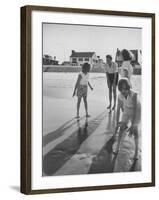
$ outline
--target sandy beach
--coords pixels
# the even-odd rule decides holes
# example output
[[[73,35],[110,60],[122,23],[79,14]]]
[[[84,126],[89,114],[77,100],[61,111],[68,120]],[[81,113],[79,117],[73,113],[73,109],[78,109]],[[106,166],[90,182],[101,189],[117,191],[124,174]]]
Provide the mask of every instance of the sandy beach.
[[[115,123],[116,111],[109,114],[106,108],[108,105],[108,92],[105,75],[104,73],[90,73],[90,81],[94,89],[93,91],[88,91],[88,104],[91,117],[86,120],[83,102],[81,102],[80,119],[78,120],[75,119],[76,111],[76,103],[77,99],[76,97],[72,98],[72,95],[74,87],[78,74],[74,73],[49,73],[45,72],[43,75],[43,176],[58,175],[89,174],[87,173],[105,173],[120,172],[141,171],[141,155],[138,160],[135,164],[133,159],[135,147],[133,137],[126,136],[121,143],[119,152],[117,156],[114,156],[112,152],[115,144],[112,138],[115,128]],[[141,97],[141,76],[136,75],[132,77],[133,87]],[[141,148],[139,153],[141,154]]]

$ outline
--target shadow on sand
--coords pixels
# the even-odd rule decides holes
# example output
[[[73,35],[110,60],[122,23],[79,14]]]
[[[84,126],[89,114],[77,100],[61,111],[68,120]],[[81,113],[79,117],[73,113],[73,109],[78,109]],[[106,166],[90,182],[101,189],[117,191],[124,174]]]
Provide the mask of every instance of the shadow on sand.
[[[109,173],[113,172],[114,165],[115,163],[115,158],[112,162],[112,148],[114,141],[113,136],[104,146],[95,158],[94,158],[91,166],[88,173],[90,174],[101,173]]]
[[[45,144],[57,138],[64,134],[66,130],[75,124],[77,126],[76,130],[72,132],[72,134],[63,141],[57,145],[43,157],[43,176],[49,176],[53,175],[77,152],[81,145],[88,137],[92,135],[94,131],[98,128],[103,120],[106,120],[106,125],[103,134],[105,134],[106,141],[104,146],[102,148],[93,159],[88,172],[89,174],[104,173],[110,173],[117,172],[119,160],[121,155],[119,156],[113,153],[113,147],[115,140],[113,136],[115,128],[115,112],[106,116],[104,112],[99,115],[90,121],[86,117],[84,125],[80,118],[79,120],[72,119],[67,122],[59,128],[48,135],[44,137]],[[136,170],[137,161],[135,160],[131,164],[128,171],[131,172]],[[121,145],[128,145],[127,141],[123,140]],[[122,164],[127,162],[127,157],[123,158],[124,162]],[[133,149],[128,149],[127,154]]]
[[[80,120],[76,120],[77,128],[70,136],[59,144],[53,149],[49,152],[43,157],[43,175],[52,175],[61,167],[76,153],[80,146],[83,142],[86,139],[96,130],[105,116],[105,112],[103,112],[95,118],[88,122],[87,117],[84,124],[81,127]],[[60,128],[59,130],[59,134],[63,134],[63,131],[62,133]],[[57,131],[56,134],[58,133]]]
[[[43,146],[47,145],[48,143],[56,139],[64,134],[64,132],[78,122],[74,119],[76,118],[71,118],[73,119],[69,120],[57,129],[56,130],[49,133],[45,136],[43,136]],[[82,119],[85,117],[80,118]]]

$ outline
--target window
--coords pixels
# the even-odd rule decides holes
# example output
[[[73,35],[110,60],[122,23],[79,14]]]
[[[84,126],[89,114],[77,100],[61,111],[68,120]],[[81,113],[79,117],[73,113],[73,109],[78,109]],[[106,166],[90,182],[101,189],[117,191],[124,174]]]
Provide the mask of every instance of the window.
[[[72,63],[77,63],[77,59],[76,58],[72,58]]]
[[[79,58],[78,61],[83,61],[83,58]]]
[[[85,61],[89,61],[89,58],[85,58]]]

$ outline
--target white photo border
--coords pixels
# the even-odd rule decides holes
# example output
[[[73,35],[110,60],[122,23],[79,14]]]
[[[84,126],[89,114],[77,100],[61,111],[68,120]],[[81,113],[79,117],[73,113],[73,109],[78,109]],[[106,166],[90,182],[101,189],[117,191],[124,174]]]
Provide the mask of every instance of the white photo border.
[[[152,102],[151,95],[152,97],[152,54],[152,23],[151,18],[123,16],[116,16],[106,15],[71,13],[58,12],[36,11],[32,10],[32,17],[31,26],[32,34],[32,50],[31,48],[32,56],[32,95],[31,93],[32,101],[32,131],[31,139],[32,143],[31,150],[31,169],[32,173],[31,182],[32,184],[31,189],[36,190],[81,187],[115,185],[143,183],[150,183],[152,180],[152,137],[150,133],[152,132],[152,112],[151,108]],[[44,177],[42,175],[42,101],[42,37],[42,23],[44,22],[72,24],[77,24],[109,26],[138,27],[142,28],[142,66],[144,66],[142,69],[142,133],[142,172],[101,174],[85,175],[56,176]]]

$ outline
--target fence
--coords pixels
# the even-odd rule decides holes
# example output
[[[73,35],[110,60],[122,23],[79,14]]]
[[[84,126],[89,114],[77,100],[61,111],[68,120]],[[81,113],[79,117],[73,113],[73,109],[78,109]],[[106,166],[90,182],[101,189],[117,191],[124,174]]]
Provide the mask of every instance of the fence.
[[[77,73],[81,71],[81,67],[79,66],[71,66],[55,65],[44,65],[43,68],[43,72],[72,72]],[[104,73],[104,69],[100,67],[98,68],[92,68],[90,72],[95,73]],[[133,74],[136,75],[141,75],[141,68],[133,68]]]

